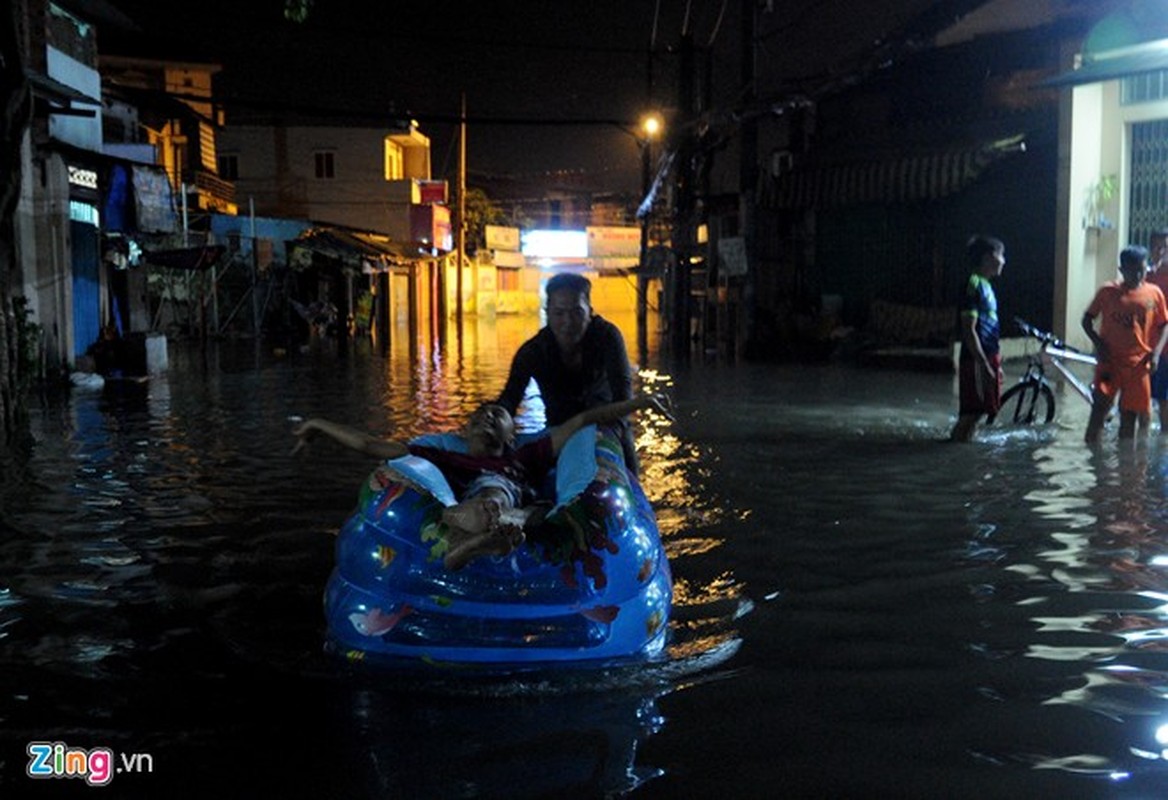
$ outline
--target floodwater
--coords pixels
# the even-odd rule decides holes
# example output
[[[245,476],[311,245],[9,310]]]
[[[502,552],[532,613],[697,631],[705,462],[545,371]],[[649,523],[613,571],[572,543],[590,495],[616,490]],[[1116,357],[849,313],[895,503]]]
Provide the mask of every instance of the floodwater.
[[[395,341],[390,359],[363,345],[342,359],[327,345],[283,358],[242,343],[208,352],[172,345],[170,373],[144,386],[81,390],[33,409],[31,453],[4,462],[0,546],[0,796],[53,798],[101,790],[114,797],[509,798],[549,797],[1138,798],[1163,796],[1168,785],[1168,702],[1168,448],[1158,438],[1135,450],[1108,442],[1095,454],[1080,444],[1087,406],[1066,392],[1056,425],[1037,430],[992,429],[968,446],[941,443],[954,419],[955,387],[951,376],[824,366],[728,364],[701,357],[681,368],[648,354],[639,383],[673,392],[678,419],[640,426],[644,486],[656,508],[676,580],[675,610],[667,659],[641,668],[483,678],[447,669],[420,676],[361,670],[324,654],[321,593],[332,565],[333,535],[351,509],[369,460],[323,441],[290,458],[292,417],[323,414],[395,438],[450,427],[502,385],[511,353],[539,322],[508,320],[470,327],[443,350]],[[78,778],[31,779],[29,746],[112,750],[116,771],[103,791]]]

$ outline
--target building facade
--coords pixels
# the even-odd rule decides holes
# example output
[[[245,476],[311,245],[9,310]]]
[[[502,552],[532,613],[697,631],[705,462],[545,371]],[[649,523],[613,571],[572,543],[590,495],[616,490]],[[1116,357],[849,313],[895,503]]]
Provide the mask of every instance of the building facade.
[[[103,171],[100,78],[97,68],[97,45],[94,21],[84,8],[35,0],[27,0],[25,52],[34,100],[33,113],[25,140],[23,177],[16,221],[17,255],[16,293],[25,296],[33,320],[43,329],[42,356],[45,369],[55,372],[69,364],[98,337],[102,316],[106,309],[100,247],[100,176]]]
[[[419,242],[435,252],[451,250],[450,222],[445,183],[431,180],[429,139],[412,123],[377,127],[274,121],[232,123],[223,131],[219,153],[220,170],[234,182],[242,203],[264,216],[296,218],[383,234],[400,243]]]
[[[1168,18],[1152,4],[1132,2],[1101,18],[1067,60],[1067,71],[1048,83],[1060,90],[1060,152],[1065,154],[1058,173],[1057,280],[1054,302],[1055,328],[1081,347],[1089,346],[1078,322],[1099,284],[1117,279],[1118,252],[1129,243],[1147,246],[1152,233],[1168,228]]]

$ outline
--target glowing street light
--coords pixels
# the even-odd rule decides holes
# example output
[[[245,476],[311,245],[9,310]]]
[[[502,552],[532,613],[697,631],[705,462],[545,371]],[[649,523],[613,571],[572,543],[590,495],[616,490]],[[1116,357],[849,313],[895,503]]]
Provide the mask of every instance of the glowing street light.
[[[654,112],[646,115],[642,120],[642,132],[647,140],[657,139],[663,128],[663,122],[659,114]]]

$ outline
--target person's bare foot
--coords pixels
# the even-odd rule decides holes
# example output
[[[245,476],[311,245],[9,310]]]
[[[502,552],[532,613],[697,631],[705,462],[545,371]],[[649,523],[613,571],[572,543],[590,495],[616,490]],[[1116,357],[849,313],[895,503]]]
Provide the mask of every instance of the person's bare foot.
[[[473,497],[445,509],[442,513],[442,519],[449,527],[472,533],[489,533],[498,527],[501,511],[499,502],[493,498]]]
[[[525,537],[521,528],[510,523],[483,533],[459,531],[459,535],[448,551],[444,559],[444,566],[451,571],[459,570],[475,559],[486,555],[497,556],[507,555],[523,543]],[[453,528],[450,533],[456,533]]]

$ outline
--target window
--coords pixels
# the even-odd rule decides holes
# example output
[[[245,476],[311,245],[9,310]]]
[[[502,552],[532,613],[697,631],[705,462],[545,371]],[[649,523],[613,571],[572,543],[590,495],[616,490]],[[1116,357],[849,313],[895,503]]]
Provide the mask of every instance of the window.
[[[520,291],[520,270],[516,269],[499,267],[497,270],[497,287],[499,291]]]
[[[403,151],[400,145],[387,139],[385,143],[385,179],[388,181],[404,179],[404,166]]]
[[[315,166],[315,177],[319,179],[331,179],[335,177],[334,153],[326,151],[319,151],[314,154]]]
[[[70,200],[69,205],[69,217],[71,221],[81,222],[95,226],[100,226],[100,216],[97,207],[91,204],[74,200]]]
[[[1121,80],[1121,105],[1131,105],[1159,101],[1168,97],[1168,71],[1160,70],[1126,77]]]
[[[239,174],[238,156],[233,154],[220,155],[218,159],[218,169],[219,177],[225,180],[232,181],[238,180]]]

